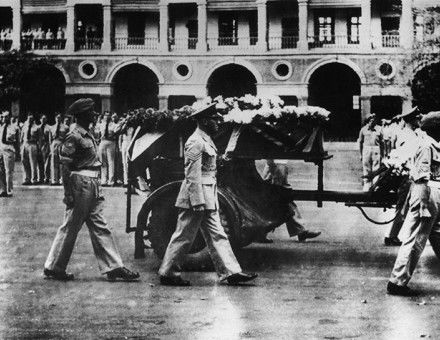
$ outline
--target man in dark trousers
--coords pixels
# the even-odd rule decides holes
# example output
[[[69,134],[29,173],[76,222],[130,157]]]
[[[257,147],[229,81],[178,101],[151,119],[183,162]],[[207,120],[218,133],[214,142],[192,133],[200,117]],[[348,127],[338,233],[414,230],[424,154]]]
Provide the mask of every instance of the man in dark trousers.
[[[65,192],[64,201],[66,205],[65,220],[56,235],[44,266],[44,275],[48,278],[59,280],[70,280],[74,278],[73,274],[65,272],[79,231],[85,222],[88,227],[93,247],[101,272],[107,275],[108,280],[112,281],[119,279],[126,281],[133,281],[139,279],[139,274],[131,271],[124,267],[122,260],[111,233],[102,214],[104,201],[99,183],[99,174],[101,163],[98,158],[96,141],[87,129],[94,118],[94,103],[92,99],[80,99],[71,105],[68,110],[68,114],[72,114],[76,119],[77,124],[62,143],[59,150],[60,159],[64,166],[63,171],[63,181]]]
[[[176,230],[172,236],[159,271],[161,285],[186,286],[190,285],[189,281],[183,279],[176,269],[183,256],[189,251],[198,230],[200,229],[207,245],[217,273],[221,281],[226,280],[230,286],[255,279],[258,275],[243,273],[239,264],[233,252],[227,236],[220,222],[217,192],[216,169],[217,150],[211,136],[218,131],[218,121],[221,117],[216,111],[214,104],[192,114],[198,126],[194,133],[190,136],[185,145],[184,155],[185,167],[185,177],[176,201],[176,207],[180,209]]]

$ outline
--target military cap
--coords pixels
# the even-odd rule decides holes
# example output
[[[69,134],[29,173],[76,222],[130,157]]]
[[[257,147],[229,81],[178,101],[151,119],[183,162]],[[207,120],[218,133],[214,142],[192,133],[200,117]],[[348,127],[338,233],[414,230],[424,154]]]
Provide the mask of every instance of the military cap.
[[[405,121],[410,121],[414,119],[416,119],[420,116],[420,112],[417,106],[414,107],[410,109],[410,110],[406,112],[401,114],[400,117],[402,119]]]
[[[435,111],[427,114],[423,116],[421,120],[420,127],[423,130],[425,130],[440,129],[440,111]]]
[[[196,111],[190,115],[190,118],[194,118],[197,119],[209,117],[217,118],[221,118],[222,116],[217,112],[215,103],[209,105],[208,106],[203,108]]]
[[[92,112],[93,112],[95,102],[90,98],[83,98],[76,101],[68,108],[67,113],[68,115],[72,115],[76,117]]]

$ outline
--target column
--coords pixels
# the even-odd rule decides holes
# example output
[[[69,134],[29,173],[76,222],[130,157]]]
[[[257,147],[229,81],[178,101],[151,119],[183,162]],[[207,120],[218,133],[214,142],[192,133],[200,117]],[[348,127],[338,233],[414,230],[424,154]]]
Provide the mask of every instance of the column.
[[[400,35],[400,43],[401,47],[409,49],[412,48],[414,36],[414,26],[412,8],[412,0],[402,0],[402,11],[401,15],[399,35]]]
[[[12,48],[15,49],[20,50],[21,46],[21,42],[22,20],[22,15],[21,10],[20,3],[17,3],[12,9],[13,16],[12,21],[13,21],[12,34]]]
[[[306,96],[299,96],[298,99],[298,107],[307,106],[308,104],[308,97]]]
[[[267,25],[268,27],[267,18],[267,1],[265,0],[257,0],[258,22],[258,45],[262,50],[267,51]]]
[[[159,104],[159,110],[167,110],[168,108],[168,96],[164,95],[160,95],[158,96]]]
[[[67,12],[66,29],[65,36],[66,40],[66,44],[65,48],[66,52],[71,53],[75,51],[75,28],[76,24],[75,15],[75,9],[74,5],[69,5],[71,6],[67,6]]]
[[[111,97],[111,96],[106,95],[102,95],[101,98],[101,112],[108,111],[112,112]]]
[[[362,2],[361,13],[361,23],[360,42],[361,46],[366,49],[371,49],[371,29],[370,31],[371,25],[371,0],[363,0]]]
[[[160,47],[161,51],[165,52],[169,52],[168,37],[169,15],[168,11],[169,13],[168,3],[160,3],[159,7],[160,9],[160,33],[159,31]]]
[[[197,49],[202,52],[208,51],[207,50],[207,6],[206,1],[202,1],[197,4],[198,12],[198,36]]]
[[[371,113],[371,97],[365,95],[360,97],[361,103],[361,117],[362,125],[365,120],[367,116]]]
[[[402,113],[406,113],[410,111],[412,109],[413,105],[412,100],[412,96],[410,95],[402,98]]]
[[[298,13],[299,33],[298,48],[304,51],[308,50],[308,0],[298,0]]]
[[[103,42],[101,48],[101,50],[108,52],[112,51],[111,50],[111,35],[112,17],[111,6],[107,5],[103,5]]]

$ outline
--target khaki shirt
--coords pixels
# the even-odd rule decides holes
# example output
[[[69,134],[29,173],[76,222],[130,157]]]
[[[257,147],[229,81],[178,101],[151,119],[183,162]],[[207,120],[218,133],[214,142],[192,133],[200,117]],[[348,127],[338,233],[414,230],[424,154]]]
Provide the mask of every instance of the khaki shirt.
[[[210,136],[203,131],[197,128],[194,133],[190,136],[185,145],[184,155],[185,171],[185,178],[181,186],[179,194],[176,201],[176,207],[180,208],[189,209],[194,206],[203,205],[206,210],[217,210],[218,206],[216,173],[217,171],[216,165],[217,153],[217,149]]]
[[[40,133],[40,142],[39,140],[40,145],[42,148],[46,147],[50,145],[50,126],[47,124],[44,125],[44,127],[42,123],[39,127]]]
[[[121,126],[117,123],[111,122],[113,121],[108,122],[108,133],[106,138],[105,134],[107,122],[103,121],[99,124],[98,128],[101,140],[108,140],[112,141],[116,140],[120,127]]]
[[[51,140],[52,142],[57,141],[63,141],[66,137],[69,131],[69,127],[66,125],[62,123],[57,123],[50,127],[50,132]],[[58,128],[58,132],[57,130]]]
[[[22,143],[35,143],[39,142],[40,138],[40,127],[34,122],[30,130],[30,136],[28,139],[29,123],[30,122],[26,122],[23,126],[22,130],[21,139]]]
[[[60,148],[60,159],[63,164],[69,165],[69,169],[72,171],[76,170],[89,169],[99,170],[101,163],[98,158],[97,147],[95,140],[91,134],[79,125],[77,125],[72,131],[68,133]]]
[[[367,124],[366,126],[365,126],[361,129],[358,142],[363,144],[363,147],[374,146],[380,146],[382,138],[382,133],[381,128],[377,126],[372,129],[371,130]]]
[[[414,159],[414,164],[410,172],[411,178],[416,182],[426,182],[432,180],[440,181],[440,147],[436,141],[430,137],[426,136],[420,144],[416,152]]]
[[[15,151],[15,146],[18,140],[19,129],[17,125],[9,123],[6,127],[6,124],[0,125],[0,150],[10,150]],[[6,144],[4,144],[2,140],[3,139],[3,135],[5,128],[6,130]]]

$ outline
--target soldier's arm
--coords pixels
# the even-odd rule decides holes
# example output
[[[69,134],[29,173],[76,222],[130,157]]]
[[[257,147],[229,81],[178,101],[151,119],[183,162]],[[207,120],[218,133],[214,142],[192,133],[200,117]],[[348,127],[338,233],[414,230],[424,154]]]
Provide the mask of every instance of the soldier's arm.
[[[68,206],[73,205],[73,196],[72,189],[70,183],[70,168],[74,158],[73,158],[76,151],[76,139],[73,134],[69,133],[63,142],[59,147],[59,151],[60,161],[62,165],[61,168],[61,173],[64,189],[64,203]]]
[[[358,140],[360,153],[362,159],[363,147],[364,138],[363,129],[364,131],[363,127],[360,131]]]
[[[415,161],[413,174],[413,178],[416,192],[419,197],[420,201],[420,217],[431,217],[428,207],[430,193],[430,189],[428,183],[431,173],[431,165],[432,153],[431,149],[429,145],[424,145],[418,149]]]
[[[204,205],[205,201],[203,190],[202,181],[202,163],[203,141],[189,141],[185,147],[185,178],[187,185],[190,201],[192,207]]]

